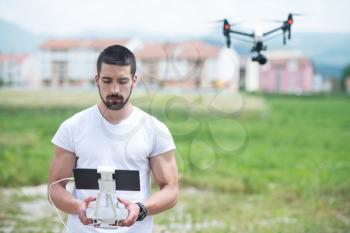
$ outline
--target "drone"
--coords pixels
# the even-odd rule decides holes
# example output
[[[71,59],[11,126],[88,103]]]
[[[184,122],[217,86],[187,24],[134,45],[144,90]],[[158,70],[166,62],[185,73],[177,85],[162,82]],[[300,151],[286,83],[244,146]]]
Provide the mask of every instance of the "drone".
[[[285,46],[287,39],[291,40],[291,28],[294,22],[293,19],[293,15],[301,15],[299,14],[295,14],[289,13],[287,19],[284,21],[277,21],[282,23],[282,25],[276,28],[266,32],[262,32],[260,29],[256,29],[253,33],[248,33],[236,30],[230,29],[236,24],[230,24],[227,19],[223,19],[223,34],[226,40],[226,45],[229,49],[231,45],[231,34],[237,34],[237,35],[249,37],[253,39],[253,41],[248,41],[254,43],[251,52],[256,54],[252,57],[252,61],[257,62],[261,65],[263,65],[267,62],[267,58],[260,52],[266,51],[267,47],[263,42],[263,39],[270,35],[276,33],[274,32],[282,31],[283,39],[283,43]]]

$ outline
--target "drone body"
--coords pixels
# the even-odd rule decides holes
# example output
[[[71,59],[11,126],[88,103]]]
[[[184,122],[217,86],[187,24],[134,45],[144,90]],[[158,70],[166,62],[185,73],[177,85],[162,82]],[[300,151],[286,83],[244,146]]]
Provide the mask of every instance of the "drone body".
[[[241,36],[248,37],[252,39],[254,44],[251,50],[251,52],[255,54],[252,58],[252,61],[255,61],[262,65],[264,65],[267,61],[267,59],[261,52],[266,50],[268,46],[264,45],[263,39],[270,35],[274,34],[275,32],[282,31],[283,35],[283,44],[286,44],[286,32],[289,40],[291,39],[291,27],[293,23],[293,15],[298,15],[290,13],[285,21],[282,21],[282,25],[276,28],[269,31],[265,32],[258,28],[252,33],[248,33],[241,31],[231,29],[232,25],[228,22],[227,18],[223,20],[223,34],[226,40],[226,46],[229,48],[231,45],[231,34],[235,34]]]

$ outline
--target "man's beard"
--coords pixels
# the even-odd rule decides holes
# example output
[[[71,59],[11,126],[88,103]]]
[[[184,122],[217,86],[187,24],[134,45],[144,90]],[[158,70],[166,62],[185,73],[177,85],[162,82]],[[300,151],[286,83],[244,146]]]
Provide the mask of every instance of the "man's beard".
[[[123,96],[118,94],[114,95],[107,95],[105,100],[104,98],[103,98],[100,91],[100,89],[98,86],[100,97],[105,106],[109,109],[115,111],[121,110],[127,103],[128,102],[132,92],[132,88],[131,86],[130,92],[128,96],[125,100]]]

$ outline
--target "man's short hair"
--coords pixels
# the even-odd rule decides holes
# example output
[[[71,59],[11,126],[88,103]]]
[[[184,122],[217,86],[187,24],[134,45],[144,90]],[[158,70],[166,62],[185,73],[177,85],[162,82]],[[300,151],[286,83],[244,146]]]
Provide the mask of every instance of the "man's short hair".
[[[130,68],[132,76],[134,76],[136,72],[136,60],[134,54],[127,48],[123,46],[119,45],[111,45],[103,50],[100,54],[97,60],[97,73],[100,74],[102,63],[114,65],[126,66],[130,65]]]

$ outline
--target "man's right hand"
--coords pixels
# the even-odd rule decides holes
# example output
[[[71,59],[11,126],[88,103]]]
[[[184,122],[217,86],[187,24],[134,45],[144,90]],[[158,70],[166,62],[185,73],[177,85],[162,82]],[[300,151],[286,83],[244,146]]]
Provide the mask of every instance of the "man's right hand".
[[[95,196],[92,196],[88,197],[82,201],[81,202],[79,205],[78,210],[78,215],[81,222],[85,225],[91,224],[93,223],[92,220],[87,218],[86,215],[86,210],[89,206],[91,202],[96,200],[96,198]]]

